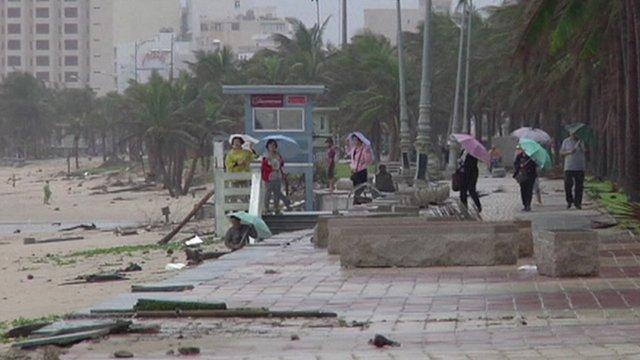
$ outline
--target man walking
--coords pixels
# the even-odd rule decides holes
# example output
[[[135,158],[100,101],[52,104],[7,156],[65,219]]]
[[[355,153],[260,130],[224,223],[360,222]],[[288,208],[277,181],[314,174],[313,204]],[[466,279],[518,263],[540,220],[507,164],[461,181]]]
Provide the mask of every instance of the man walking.
[[[564,157],[565,185],[565,192],[568,210],[573,204],[578,209],[582,209],[582,204],[583,188],[586,164],[585,153],[585,146],[582,140],[578,139],[574,131],[563,142],[560,151],[560,155]]]
[[[50,186],[49,180],[46,180],[45,184],[43,188],[44,198],[44,205],[49,205],[52,194],[52,192]]]

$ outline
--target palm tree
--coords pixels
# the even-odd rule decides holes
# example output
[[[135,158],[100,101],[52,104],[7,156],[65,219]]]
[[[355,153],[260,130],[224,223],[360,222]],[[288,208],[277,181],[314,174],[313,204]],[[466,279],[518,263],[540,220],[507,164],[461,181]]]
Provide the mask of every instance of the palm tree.
[[[60,90],[55,93],[55,111],[61,124],[65,126],[67,134],[73,136],[73,155],[75,159],[75,168],[79,170],[79,144],[81,139],[88,140],[88,126],[94,111],[93,108],[96,94],[90,89],[64,89]]]

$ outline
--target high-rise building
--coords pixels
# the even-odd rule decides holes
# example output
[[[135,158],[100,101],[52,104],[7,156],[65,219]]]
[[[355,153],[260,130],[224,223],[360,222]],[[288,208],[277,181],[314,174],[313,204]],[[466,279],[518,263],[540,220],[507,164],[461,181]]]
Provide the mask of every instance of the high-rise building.
[[[59,86],[73,88],[88,86],[90,79],[89,64],[90,60],[89,27],[89,2],[85,0],[0,0],[0,25],[3,29],[0,33],[0,76],[4,77],[10,72],[26,72],[32,74],[49,86]]]

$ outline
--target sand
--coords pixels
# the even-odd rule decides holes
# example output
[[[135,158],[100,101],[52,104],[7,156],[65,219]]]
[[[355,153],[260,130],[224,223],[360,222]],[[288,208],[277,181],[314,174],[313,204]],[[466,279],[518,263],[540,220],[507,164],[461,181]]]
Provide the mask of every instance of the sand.
[[[162,249],[145,252],[140,251],[127,254],[67,257],[75,251],[131,245],[155,244],[172,226],[158,226],[148,231],[143,230],[145,225],[162,223],[164,218],[160,209],[165,206],[171,207],[171,222],[180,222],[204,193],[172,200],[164,190],[93,195],[91,188],[120,181],[129,183],[129,174],[117,175],[112,172],[93,176],[89,175],[85,179],[64,177],[67,162],[63,159],[30,162],[22,168],[0,167],[0,271],[0,322],[22,317],[33,318],[51,315],[60,315],[83,309],[127,291],[131,285],[163,279],[175,275],[163,268],[171,261],[185,262],[182,251],[170,256]],[[61,286],[61,284],[84,274],[115,270],[126,267],[130,262],[135,262],[143,266],[143,271],[130,273],[130,280],[125,281]],[[62,236],[61,227],[93,222],[102,230],[64,232],[64,236],[84,236],[84,240],[30,245],[23,244],[23,238],[30,237],[44,239]],[[211,231],[213,223],[209,220],[190,224],[183,234],[177,234],[176,239],[185,238],[191,230]],[[136,236],[116,236],[112,230],[117,226],[134,226],[143,226]],[[50,205],[43,205],[43,188],[45,180],[49,180],[53,194]],[[81,168],[94,168],[100,165],[100,159],[86,159],[81,159]],[[11,179],[14,173],[17,180],[14,188]],[[133,175],[133,182],[142,181]]]

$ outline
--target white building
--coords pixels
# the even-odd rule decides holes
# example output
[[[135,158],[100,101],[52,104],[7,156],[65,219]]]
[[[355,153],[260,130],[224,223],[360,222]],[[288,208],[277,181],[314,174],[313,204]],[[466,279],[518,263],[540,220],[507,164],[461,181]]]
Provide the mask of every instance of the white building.
[[[388,8],[386,9],[364,9],[365,23],[365,29],[369,30],[377,34],[383,35],[389,39],[394,46],[397,41],[397,10]],[[421,0],[419,8],[409,9],[402,9],[402,25],[403,31],[412,32],[418,32],[418,28],[424,21],[425,8],[426,0]],[[453,0],[432,0],[432,4],[434,12],[445,13],[450,12],[452,6]]]
[[[199,34],[195,39],[198,49],[213,51],[223,46],[230,47],[239,58],[245,60],[250,58],[258,51],[262,49],[275,49],[276,45],[272,38],[274,34],[283,34],[291,37],[292,27],[285,19],[278,18],[274,7],[258,8],[248,10],[243,14],[223,18],[204,16],[200,18]]]

